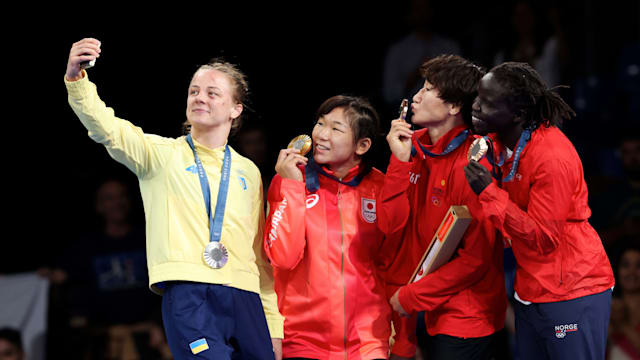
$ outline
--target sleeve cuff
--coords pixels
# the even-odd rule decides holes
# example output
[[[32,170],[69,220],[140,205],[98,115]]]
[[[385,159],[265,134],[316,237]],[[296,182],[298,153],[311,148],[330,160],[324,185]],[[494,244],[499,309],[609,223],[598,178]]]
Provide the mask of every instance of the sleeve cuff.
[[[64,80],[69,96],[76,98],[81,98],[89,91],[91,84],[88,79],[88,75],[84,69],[83,72],[83,78],[76,81],[68,81],[65,74]]]
[[[497,200],[497,192],[499,189],[495,182],[491,182],[480,194],[478,199],[482,202],[489,202]]]
[[[409,171],[410,170],[412,165],[412,161],[411,160],[406,162],[399,160],[392,152],[389,163],[389,167],[398,168],[401,170],[407,169],[405,170]]]
[[[282,188],[290,189],[291,190],[298,191],[300,190],[304,191],[305,186],[305,182],[303,181],[293,180],[295,179],[282,178]]]
[[[495,183],[492,183],[479,195],[478,199],[485,215],[496,229],[504,235],[508,237],[504,228],[505,215],[510,201],[508,192],[498,187]]]
[[[276,317],[271,317],[267,318],[267,323],[271,338],[276,338],[283,339],[284,337],[284,333],[283,329],[284,325],[284,317],[280,316]]]
[[[412,314],[414,311],[413,307],[414,299],[414,295],[412,290],[409,285],[400,288],[398,296],[398,299],[402,307],[408,314]]]
[[[305,182],[286,178],[281,178],[280,191],[280,195],[279,193],[281,199],[285,198],[285,193],[289,197],[293,196],[296,197],[300,196],[300,197],[304,198],[305,192]]]
[[[392,154],[390,160],[385,177],[385,185],[389,186],[390,185],[399,192],[405,191],[409,186],[410,170],[412,169],[413,163],[411,162],[404,162],[398,159]]]

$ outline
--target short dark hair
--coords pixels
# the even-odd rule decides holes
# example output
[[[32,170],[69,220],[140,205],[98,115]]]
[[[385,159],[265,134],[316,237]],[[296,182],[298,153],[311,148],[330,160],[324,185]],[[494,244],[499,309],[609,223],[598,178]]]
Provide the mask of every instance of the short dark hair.
[[[540,125],[560,127],[564,119],[570,119],[576,115],[572,108],[565,102],[555,90],[564,86],[559,86],[549,89],[544,81],[537,72],[529,64],[522,62],[506,62],[494,67],[490,71],[498,82],[505,89],[512,112],[524,119],[523,128],[534,130]]]
[[[440,98],[447,103],[454,104],[461,107],[461,113],[465,122],[468,126],[472,126],[471,119],[471,107],[476,96],[479,82],[485,73],[484,69],[461,57],[456,55],[441,55],[427,61],[420,66],[420,71],[423,78],[431,84],[438,90]]]
[[[14,345],[18,350],[22,352],[23,348],[22,339],[20,331],[16,330],[12,328],[5,327],[0,329],[0,339],[4,339]]]
[[[380,122],[378,113],[366,98],[346,95],[336,95],[324,101],[320,106],[316,112],[316,121],[336,108],[342,108],[354,134],[353,139],[356,143],[359,139],[370,138],[373,146],[362,157],[363,164],[367,171],[369,170],[372,162],[370,158],[372,155],[372,149],[379,132]]]

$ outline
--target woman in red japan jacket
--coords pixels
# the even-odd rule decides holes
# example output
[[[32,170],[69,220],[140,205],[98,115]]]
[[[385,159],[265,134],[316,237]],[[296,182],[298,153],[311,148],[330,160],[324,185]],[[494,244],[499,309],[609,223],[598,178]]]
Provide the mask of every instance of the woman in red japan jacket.
[[[384,174],[368,165],[366,156],[378,131],[378,115],[369,103],[361,98],[346,96],[335,96],[325,101],[319,108],[312,134],[314,152],[308,159],[293,149],[281,150],[276,166],[277,173],[270,186],[267,197],[269,208],[265,233],[265,251],[273,266],[279,310],[285,318],[283,346],[283,358],[333,359],[381,359],[388,358],[391,311],[386,299],[382,277],[375,267],[381,261],[379,253],[385,236],[377,229],[376,198],[383,184]]]

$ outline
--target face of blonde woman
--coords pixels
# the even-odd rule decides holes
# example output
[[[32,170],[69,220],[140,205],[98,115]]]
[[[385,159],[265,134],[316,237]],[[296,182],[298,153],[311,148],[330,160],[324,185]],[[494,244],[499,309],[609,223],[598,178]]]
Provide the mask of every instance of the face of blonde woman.
[[[221,126],[230,126],[233,119],[239,117],[242,111],[242,105],[235,102],[233,98],[234,88],[232,81],[229,76],[219,70],[211,69],[203,69],[196,72],[189,86],[187,102],[186,116],[192,127],[204,130]]]

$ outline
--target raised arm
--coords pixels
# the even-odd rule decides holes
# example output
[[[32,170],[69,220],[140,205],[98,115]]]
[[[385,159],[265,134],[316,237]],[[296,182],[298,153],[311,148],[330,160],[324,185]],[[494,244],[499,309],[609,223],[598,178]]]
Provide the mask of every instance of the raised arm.
[[[392,123],[387,139],[392,154],[385,178],[384,185],[378,197],[378,209],[379,215],[378,226],[385,235],[390,236],[401,230],[407,223],[410,212],[410,206],[407,191],[409,184],[410,177],[409,172],[412,166],[411,159],[411,139],[413,132],[408,123],[400,119],[395,119]]]
[[[91,139],[105,146],[111,157],[126,166],[138,176],[142,178],[161,166],[162,158],[159,153],[153,151],[153,145],[164,141],[157,136],[145,135],[143,131],[129,122],[115,116],[113,109],[106,106],[99,97],[95,85],[89,81],[87,73],[80,65],[84,61],[92,60],[98,57],[100,53],[100,42],[95,39],[83,39],[73,45],[69,54],[65,82],[68,94],[68,101],[74,112],[88,131]]]
[[[277,174],[271,183],[268,193],[267,200],[269,204],[269,211],[267,216],[264,236],[265,242],[265,251],[273,266],[284,269],[292,269],[299,263],[303,256],[306,245],[305,231],[306,193],[302,173],[298,166],[306,163],[306,158],[297,154],[297,150],[287,149],[281,151],[276,166]]]

